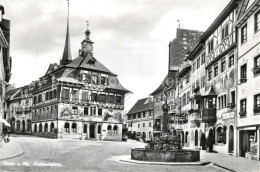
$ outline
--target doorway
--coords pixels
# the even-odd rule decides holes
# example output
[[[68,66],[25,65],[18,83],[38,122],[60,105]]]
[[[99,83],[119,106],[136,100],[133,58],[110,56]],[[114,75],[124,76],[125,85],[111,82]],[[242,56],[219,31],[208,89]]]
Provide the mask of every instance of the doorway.
[[[91,138],[95,138],[95,125],[93,124],[90,125],[90,130],[89,137]]]
[[[23,119],[22,124],[22,132],[25,132],[25,121]]]
[[[229,153],[233,153],[234,149],[234,127],[231,125],[229,128],[229,144],[228,148],[229,150],[228,149]]]
[[[195,146],[198,146],[198,130],[195,130]]]

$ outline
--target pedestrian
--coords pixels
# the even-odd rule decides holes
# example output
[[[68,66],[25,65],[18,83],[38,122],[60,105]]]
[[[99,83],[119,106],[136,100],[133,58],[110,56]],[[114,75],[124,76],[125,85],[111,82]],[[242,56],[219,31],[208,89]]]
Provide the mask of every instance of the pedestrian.
[[[7,137],[5,132],[3,132],[3,136],[5,144],[7,141]]]

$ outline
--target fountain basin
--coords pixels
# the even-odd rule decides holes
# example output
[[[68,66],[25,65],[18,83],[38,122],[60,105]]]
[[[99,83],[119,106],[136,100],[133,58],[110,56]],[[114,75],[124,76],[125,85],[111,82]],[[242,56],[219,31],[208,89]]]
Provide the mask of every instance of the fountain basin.
[[[144,161],[159,162],[193,162],[200,161],[200,151],[198,150],[190,150],[186,149],[177,151],[178,150],[166,150],[168,151],[160,150],[155,150],[139,148],[133,148],[135,149],[131,149],[131,159],[134,160]]]

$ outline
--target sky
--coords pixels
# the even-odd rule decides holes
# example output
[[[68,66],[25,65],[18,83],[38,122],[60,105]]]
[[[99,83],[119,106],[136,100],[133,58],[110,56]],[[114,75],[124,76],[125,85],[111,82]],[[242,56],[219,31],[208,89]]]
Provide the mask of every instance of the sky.
[[[85,37],[84,33],[87,27],[86,21],[89,20],[89,28],[91,32],[90,38],[94,43],[94,57],[97,59],[113,72],[117,74],[120,82],[124,87],[133,92],[133,94],[128,94],[125,99],[125,111],[127,112],[138,99],[145,98],[157,88],[167,74],[168,66],[169,42],[175,38],[176,32],[178,25],[177,20],[180,20],[180,28],[205,31],[229,2],[229,0],[70,0],[70,16],[69,14],[71,50],[73,59],[77,56],[80,48],[80,43]],[[45,74],[50,63],[58,63],[63,53],[66,33],[67,11],[67,0],[0,0],[0,4],[5,7],[5,13],[4,18],[11,20],[11,48],[10,52],[13,60],[12,67],[12,76],[9,83],[13,83],[18,87],[28,84],[37,79]]]

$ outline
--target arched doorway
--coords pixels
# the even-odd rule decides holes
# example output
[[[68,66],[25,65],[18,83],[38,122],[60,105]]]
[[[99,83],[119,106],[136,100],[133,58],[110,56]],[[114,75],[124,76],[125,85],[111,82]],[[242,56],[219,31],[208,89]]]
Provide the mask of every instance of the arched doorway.
[[[31,131],[31,120],[27,120],[27,131]]]
[[[13,132],[15,131],[15,119],[16,118],[12,117],[11,122],[11,130],[10,128],[11,132]]]
[[[54,123],[52,122],[50,126],[50,131],[53,132],[54,132]]]
[[[16,131],[20,131],[20,122],[19,119],[16,123]]]
[[[184,131],[182,131],[181,134],[181,141],[183,147],[184,145]]]
[[[101,134],[101,125],[98,125],[98,134]]]
[[[233,153],[234,149],[234,127],[231,125],[229,128],[229,148],[228,146],[229,149],[229,153]]]
[[[23,119],[22,124],[22,132],[25,132],[25,121]]]
[[[34,133],[37,133],[37,124],[34,124]]]
[[[185,134],[185,143],[188,143],[188,131],[186,131]]]
[[[195,143],[194,141],[195,146],[198,146],[198,132],[199,131],[195,130]]]
[[[209,132],[207,139],[207,147],[208,147],[210,152],[212,152],[213,148],[214,141],[215,137],[214,139],[213,129],[210,129]]]
[[[44,128],[44,132],[47,133],[48,131],[48,125],[49,124],[45,123]]]
[[[42,124],[40,122],[39,129],[40,134],[42,131]]]
[[[90,130],[89,137],[91,138],[95,138],[95,125],[93,124],[90,125]]]

